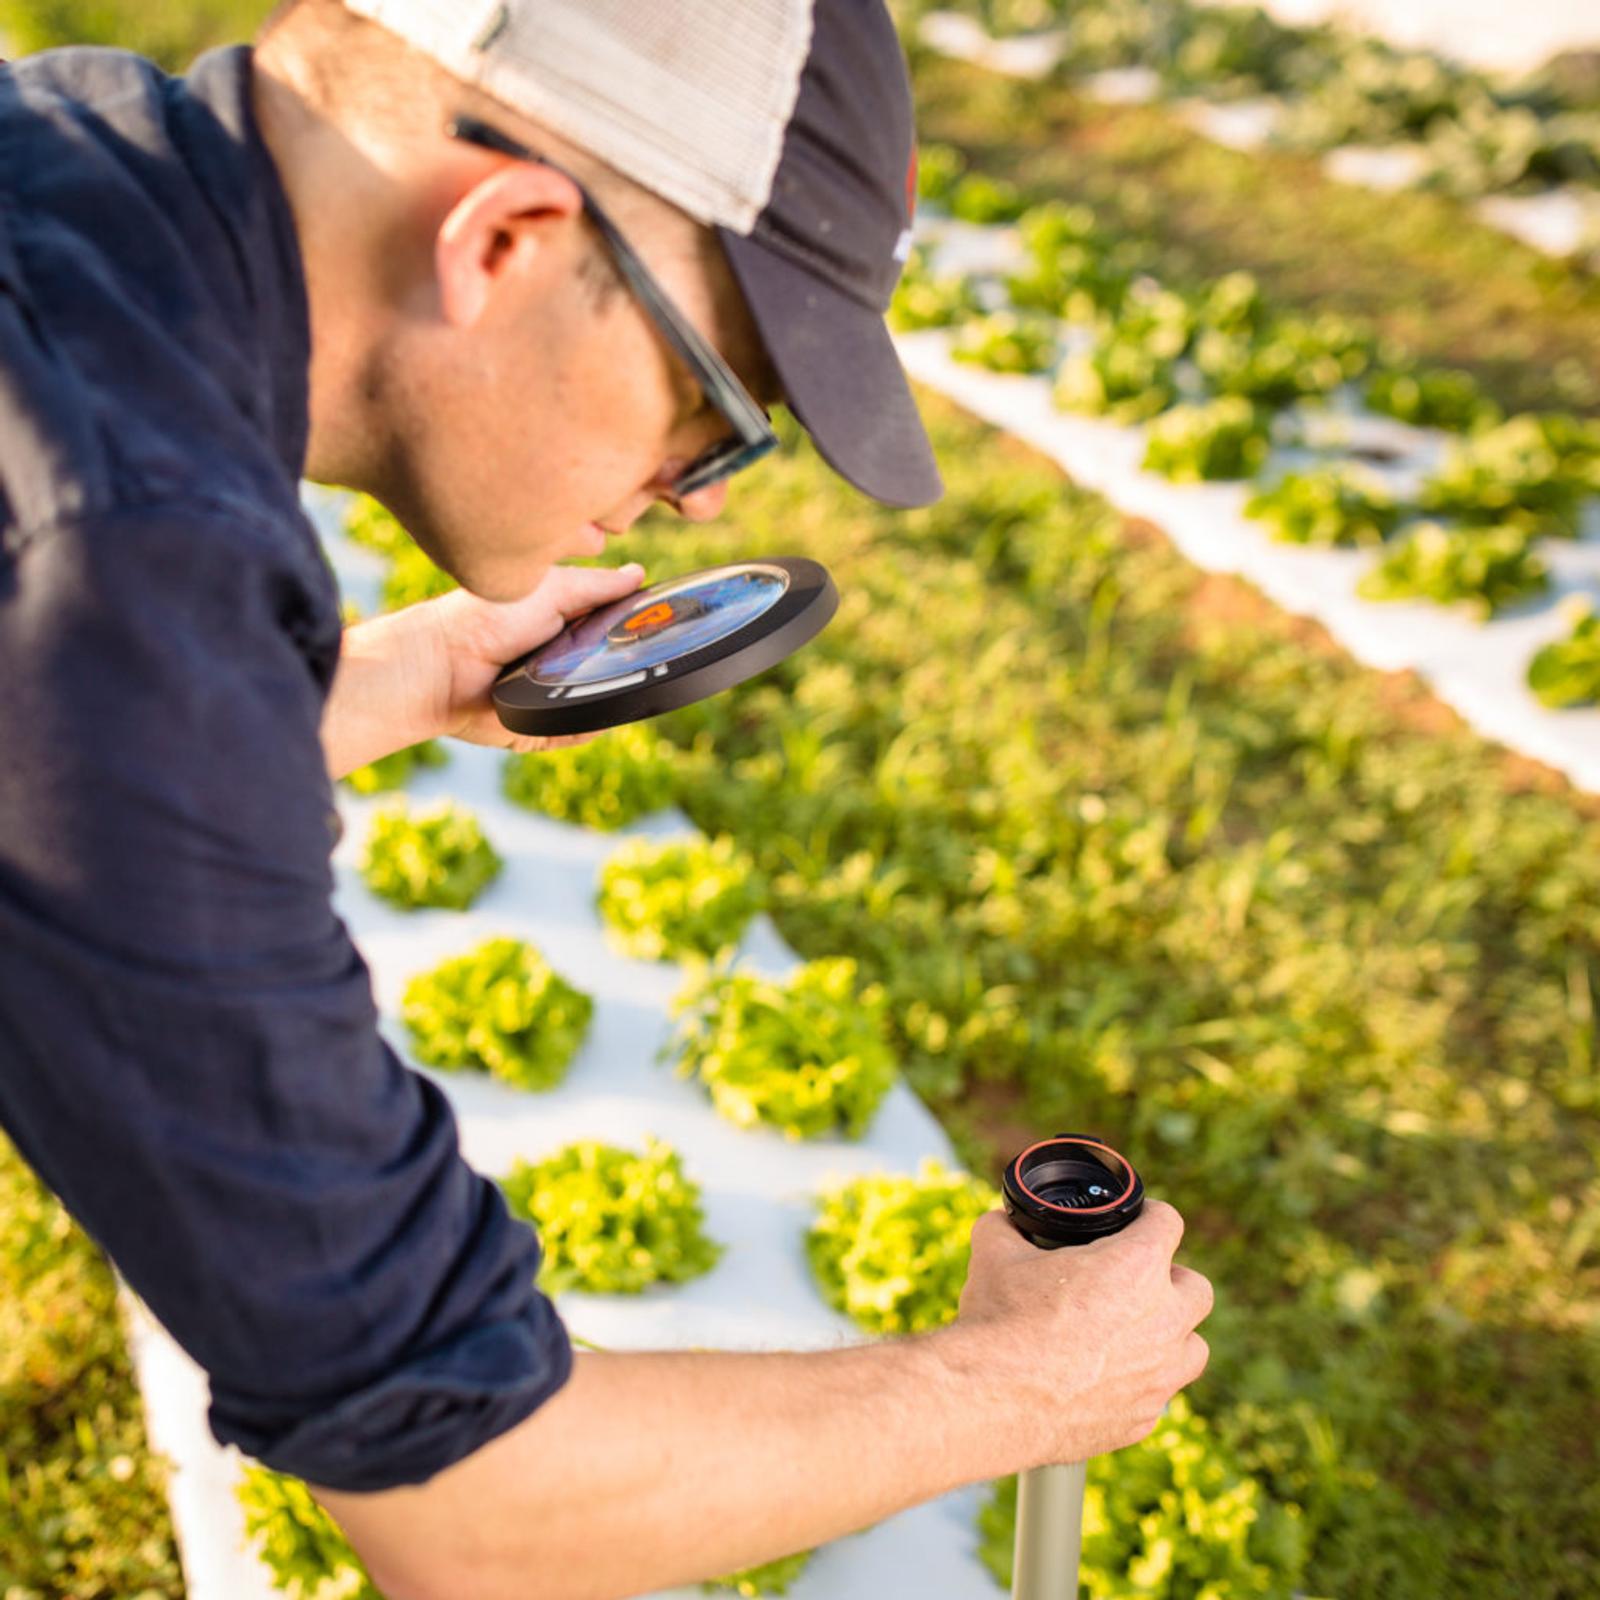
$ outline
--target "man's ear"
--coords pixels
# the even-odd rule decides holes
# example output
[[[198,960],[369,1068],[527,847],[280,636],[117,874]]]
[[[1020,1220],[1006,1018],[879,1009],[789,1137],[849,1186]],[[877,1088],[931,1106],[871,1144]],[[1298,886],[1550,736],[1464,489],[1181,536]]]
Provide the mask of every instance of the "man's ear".
[[[499,167],[464,193],[446,217],[435,239],[435,262],[442,315],[453,327],[473,327],[483,316],[496,289],[512,275],[558,266],[563,250],[573,247],[583,207],[582,195],[573,180],[553,168],[533,163],[520,162]]]

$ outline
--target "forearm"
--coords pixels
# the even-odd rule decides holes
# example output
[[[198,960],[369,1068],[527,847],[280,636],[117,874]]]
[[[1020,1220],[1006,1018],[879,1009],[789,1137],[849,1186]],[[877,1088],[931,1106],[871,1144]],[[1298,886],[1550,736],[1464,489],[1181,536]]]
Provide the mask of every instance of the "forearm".
[[[375,1497],[325,1496],[393,1600],[467,1594],[485,1600],[609,1600],[727,1573],[827,1542],[966,1483],[1013,1471],[1030,1453],[1015,1409],[994,1393],[963,1329],[816,1353],[676,1352],[578,1355],[571,1381],[531,1419],[425,1487]]]
[[[437,629],[419,606],[350,626],[344,632],[336,678],[324,710],[321,735],[329,776],[336,780],[373,761],[444,732],[438,715],[439,685],[446,671]]]

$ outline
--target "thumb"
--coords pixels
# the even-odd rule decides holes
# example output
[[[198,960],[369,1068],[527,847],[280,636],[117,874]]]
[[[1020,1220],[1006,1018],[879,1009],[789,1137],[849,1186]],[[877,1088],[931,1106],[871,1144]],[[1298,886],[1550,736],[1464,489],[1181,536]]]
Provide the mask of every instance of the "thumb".
[[[981,1214],[974,1222],[971,1234],[972,1253],[1000,1259],[1034,1253],[1037,1249],[1012,1224],[1007,1213],[1002,1208],[995,1208]]]
[[[593,568],[559,567],[552,569],[548,579],[548,592],[544,597],[561,616],[569,620],[598,606],[617,600],[638,589],[644,580],[644,567],[635,561],[620,568]]]

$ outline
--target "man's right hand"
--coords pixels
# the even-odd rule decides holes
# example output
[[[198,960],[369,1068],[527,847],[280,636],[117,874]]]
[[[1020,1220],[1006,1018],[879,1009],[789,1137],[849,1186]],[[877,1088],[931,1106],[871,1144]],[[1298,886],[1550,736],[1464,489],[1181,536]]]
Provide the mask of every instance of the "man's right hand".
[[[985,1374],[1015,1400],[1016,1416],[1039,1465],[1076,1461],[1134,1443],[1150,1434],[1173,1395],[1200,1376],[1208,1361],[1208,1345],[1194,1329],[1212,1309],[1213,1291],[1206,1277],[1172,1261],[1183,1234],[1183,1220],[1173,1206],[1152,1199],[1137,1220],[1119,1233],[1082,1246],[1048,1250],[1030,1244],[999,1209],[983,1214],[973,1227],[971,1262],[956,1324],[977,1339]]]
[[[1073,1460],[1132,1442],[1150,1432],[1167,1400],[1204,1367],[1206,1346],[1192,1330],[1211,1307],[1207,1280],[1171,1262],[1183,1229],[1172,1207],[1149,1201],[1141,1218],[1121,1234],[1084,1247],[1045,1253],[1023,1240],[999,1211],[979,1218],[957,1322],[925,1334],[808,1352],[579,1352],[569,1382],[530,1417],[422,1486],[362,1495],[317,1490],[391,1600],[617,1600],[752,1567],[875,1524],[910,1505],[1030,1466]]]

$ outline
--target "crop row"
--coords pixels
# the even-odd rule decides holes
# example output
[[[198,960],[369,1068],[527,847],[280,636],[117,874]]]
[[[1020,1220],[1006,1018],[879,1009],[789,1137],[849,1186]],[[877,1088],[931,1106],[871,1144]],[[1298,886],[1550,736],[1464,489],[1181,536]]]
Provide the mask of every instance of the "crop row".
[[[679,1070],[704,1082],[717,1109],[738,1124],[775,1126],[791,1137],[861,1136],[895,1076],[881,988],[860,989],[850,959],[811,961],[782,983],[719,967],[695,970],[674,1008],[684,1020],[662,1055],[684,1046]],[[1097,1472],[1090,1491],[1087,1567],[1092,1584],[1114,1585],[1131,1566],[1259,1592],[1286,1593],[1302,1576],[1307,1550],[1297,1505],[1277,1502],[1207,1423],[1180,1403],[1154,1439]],[[693,1280],[720,1265],[726,1248],[708,1233],[699,1189],[672,1148],[650,1138],[641,1152],[582,1139],[537,1162],[516,1161],[499,1181],[511,1209],[538,1228],[544,1251],[539,1285],[548,1293],[637,1294]],[[999,1201],[988,1182],[926,1161],[918,1174],[881,1174],[835,1182],[820,1192],[802,1244],[821,1298],[872,1337],[924,1332],[954,1320],[966,1272],[972,1221]],[[560,978],[531,944],[494,937],[409,979],[399,1005],[414,1059],[440,1070],[483,1072],[525,1092],[556,1088],[582,1046],[594,1011],[591,999]],[[728,956],[764,895],[749,858],[722,840],[633,839],[601,866],[596,904],[613,938],[626,952],[648,958]],[[685,759],[645,728],[619,739],[505,762],[502,788],[512,797],[562,819],[618,828],[663,805],[681,784]],[[391,805],[372,814],[361,865],[369,888],[405,908],[466,909],[494,875],[498,858],[470,814],[449,803],[418,811]],[[279,1588],[327,1584],[377,1600],[355,1554],[298,1482],[251,1467],[239,1487],[250,1535]],[[981,1556],[1001,1583],[1008,1584],[1015,1511],[1015,1481],[995,1484],[976,1528]],[[783,1595],[805,1569],[810,1551],[705,1584],[706,1592]],[[386,775],[395,788],[410,774],[401,762]]]
[[[1206,1424],[1180,1403],[1156,1437],[1096,1472],[1090,1499],[1087,1565],[1091,1586],[1114,1585],[1131,1566],[1155,1576],[1165,1568],[1217,1586],[1216,1592],[1285,1593],[1302,1577],[1307,1552],[1296,1505],[1275,1502]],[[637,1294],[689,1281],[717,1268],[726,1250],[707,1230],[700,1189],[670,1146],[649,1137],[642,1152],[581,1139],[536,1162],[516,1161],[499,1181],[509,1206],[538,1229],[544,1250],[539,1284],[548,1293]],[[870,1336],[927,1332],[954,1320],[968,1265],[971,1225],[999,1199],[988,1182],[929,1161],[915,1174],[879,1174],[836,1181],[821,1189],[802,1244],[821,1298]],[[851,962],[813,962],[784,987],[745,977],[711,980],[723,1014],[697,1065],[712,1087],[787,1080],[787,1098],[822,1089],[824,1115],[817,1121],[782,1120],[790,1134],[830,1132],[843,1106],[831,1091],[839,1083],[886,1088],[890,1071],[878,996],[853,997]],[[401,1008],[418,1059],[439,1068],[483,1071],[523,1089],[552,1089],[580,1046],[589,1015],[587,999],[556,978],[537,950],[499,938],[411,980]],[[339,1583],[342,1592],[375,1595],[353,1552],[298,1482],[253,1467],[240,1485],[249,1531],[279,1588]],[[1014,1481],[997,1484],[980,1515],[981,1554],[1001,1583],[1008,1583],[1015,1508]],[[707,1591],[783,1595],[808,1564],[809,1550],[704,1585]],[[705,980],[691,986],[689,1005],[706,1002]],[[847,1134],[862,1133],[862,1120],[846,1115]]]
[[[673,747],[653,777],[708,835],[731,834],[756,863],[777,925],[803,957],[848,956],[886,994],[888,1035],[903,1072],[946,1124],[973,1170],[989,1170],[1021,1127],[1098,1126],[1140,1152],[1190,1218],[1188,1251],[1220,1286],[1211,1373],[1194,1398],[1208,1425],[1274,1503],[1298,1505],[1315,1589],[1356,1599],[1431,1597],[1448,1571],[1461,1594],[1561,1596],[1600,1568],[1581,1485],[1593,1482],[1582,1318],[1596,1300],[1596,968],[1599,840],[1567,798],[1507,790],[1495,752],[1434,720],[1396,688],[1245,613],[1210,617],[1193,570],[1018,446],[925,400],[950,492],[939,506],[904,515],[863,504],[834,481],[797,436],[743,488],[731,527],[641,526],[634,551],[663,575],[744,553],[805,551],[833,570],[843,598],[836,622],[801,656],[759,680],[652,725]],[[610,809],[636,779],[602,772],[611,737],[558,757],[590,764],[547,785],[569,816]]]
[[[1025,208],[1017,192],[963,168],[956,153],[936,147],[922,177],[924,194],[973,220],[1015,220],[1022,253],[1010,271],[939,275],[925,254],[913,261],[891,314],[900,329],[950,328],[954,358],[1000,372],[1048,374],[1060,409],[1148,427],[1144,467],[1177,482],[1238,479],[1260,475],[1275,445],[1300,445],[1310,410],[1356,403],[1411,426],[1455,435],[1441,464],[1402,495],[1361,465],[1333,459],[1265,481],[1245,509],[1282,541],[1383,547],[1360,592],[1370,599],[1427,599],[1489,611],[1543,591],[1550,581],[1535,540],[1577,537],[1600,484],[1600,423],[1553,411],[1506,417],[1465,372],[1422,368],[1348,318],[1287,314],[1270,306],[1251,275],[1236,271],[1186,294],[1164,287],[1148,272],[1149,246],[1103,232],[1089,207],[1051,202]],[[1529,681],[1547,705],[1572,705],[1600,696],[1591,623],[1575,616],[1570,637],[1548,646],[1530,666]]]
[[[912,21],[932,10],[966,11],[996,36],[1049,27],[1057,55],[1057,71],[1068,78],[1133,67],[1150,73],[1163,94],[1225,100],[1273,97],[1280,103],[1272,138],[1289,148],[1324,152],[1344,145],[1412,145],[1421,183],[1461,197],[1536,191],[1567,183],[1600,188],[1600,86],[1560,67],[1505,82],[1421,49],[1401,49],[1332,25],[1296,26],[1281,23],[1254,5],[1214,6],[1187,0],[967,0],[966,4],[907,6]]]

